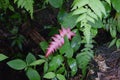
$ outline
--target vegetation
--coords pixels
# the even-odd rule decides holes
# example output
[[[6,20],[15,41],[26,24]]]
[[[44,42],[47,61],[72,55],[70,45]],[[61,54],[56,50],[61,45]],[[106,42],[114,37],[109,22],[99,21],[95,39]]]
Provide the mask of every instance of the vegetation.
[[[109,48],[116,44],[116,48],[119,49],[120,47],[120,40],[119,36],[120,30],[120,6],[117,4],[120,3],[120,0],[0,0],[0,26],[2,37],[0,34],[0,41],[7,39],[7,40],[6,44],[14,51],[11,51],[8,56],[5,52],[0,50],[0,60],[1,62],[5,59],[7,65],[13,69],[20,71],[24,71],[29,80],[42,80],[46,79],[57,80],[67,80],[77,75],[77,74],[81,74],[83,76],[79,79],[84,80],[86,77],[87,72],[89,69],[89,64],[92,59],[94,59],[95,51],[95,47],[98,43],[99,46],[99,40],[98,42],[95,40],[98,35],[98,33],[105,31],[111,35],[111,39],[106,43],[109,43]],[[50,12],[54,15],[48,17],[48,12],[44,13],[43,12],[44,16],[42,16],[47,18],[48,19],[43,22],[42,23],[42,18],[38,14],[42,15],[42,12],[45,10]],[[30,47],[29,44],[32,44],[32,40],[34,42],[35,46],[39,47],[39,51],[36,55],[34,49],[33,51],[33,46]],[[27,45],[31,48],[29,49],[25,47]],[[38,33],[34,32],[34,30],[38,31]],[[2,44],[0,48],[2,49]],[[48,43],[51,42],[50,44]]]

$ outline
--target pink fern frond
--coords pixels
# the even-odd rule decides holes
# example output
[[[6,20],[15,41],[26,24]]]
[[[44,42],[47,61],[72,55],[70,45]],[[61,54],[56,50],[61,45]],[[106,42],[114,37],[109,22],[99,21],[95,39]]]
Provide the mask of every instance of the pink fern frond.
[[[63,28],[60,30],[59,31],[60,34],[57,34],[53,37],[52,38],[53,41],[52,41],[47,49],[45,57],[46,56],[47,57],[53,53],[55,52],[53,51],[55,51],[59,48],[64,44],[64,37],[67,36],[70,41],[72,37],[75,36],[75,33],[70,30],[70,28],[65,29],[67,28]]]

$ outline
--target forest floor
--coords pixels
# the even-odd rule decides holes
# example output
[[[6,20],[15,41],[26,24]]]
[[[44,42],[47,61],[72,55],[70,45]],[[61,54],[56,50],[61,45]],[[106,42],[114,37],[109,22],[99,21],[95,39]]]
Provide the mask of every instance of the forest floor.
[[[113,48],[108,48],[106,44],[101,46],[100,45],[97,49],[96,47],[96,54],[94,58],[95,59],[90,62],[90,66],[86,76],[85,80],[120,80],[120,52],[119,48],[117,51],[116,48],[112,47]],[[17,80],[28,80],[26,76],[24,71],[16,71],[7,66],[6,61],[7,60],[0,62],[0,80],[14,80],[12,79]],[[69,79],[72,80],[80,80],[81,76],[81,74],[78,74],[74,77]]]
[[[41,13],[37,13],[35,14],[36,16],[35,21],[34,19],[32,27],[34,28],[29,27],[30,23],[29,21],[22,24],[20,33],[26,37],[27,37],[27,39],[23,45],[23,51],[19,50],[19,49],[14,47],[10,47],[11,45],[11,41],[8,40],[8,37],[12,36],[8,34],[11,34],[7,31],[6,30],[5,26],[1,27],[0,28],[0,53],[6,53],[4,54],[12,58],[16,58],[15,57],[11,57],[16,55],[17,52],[20,52],[26,56],[29,51],[34,52],[37,56],[40,52],[41,51],[38,44],[42,41],[47,39],[47,33],[44,33],[44,31],[42,31],[44,25],[49,25],[53,24],[53,25],[57,23],[56,14],[57,11],[53,11],[53,12],[50,10],[43,10],[45,11],[41,11]],[[107,44],[103,42],[103,44],[98,46],[98,47],[94,49],[95,53],[95,55],[94,59],[90,62],[90,66],[87,73],[85,80],[120,80],[120,50],[115,48],[115,47],[108,48],[108,44]],[[0,80],[28,80],[26,76],[24,71],[16,71],[10,68],[6,63],[6,62],[10,60],[8,58],[7,60],[0,62]],[[81,74],[78,74],[74,77],[69,79],[72,80],[80,80],[81,76]],[[99,40],[99,36],[101,38],[99,35],[97,39]],[[105,40],[101,40],[100,42],[104,41]],[[106,35],[105,37],[107,38],[108,36]],[[14,52],[15,54],[13,54]],[[50,11],[52,12],[49,12]],[[41,36],[42,35],[44,36]]]

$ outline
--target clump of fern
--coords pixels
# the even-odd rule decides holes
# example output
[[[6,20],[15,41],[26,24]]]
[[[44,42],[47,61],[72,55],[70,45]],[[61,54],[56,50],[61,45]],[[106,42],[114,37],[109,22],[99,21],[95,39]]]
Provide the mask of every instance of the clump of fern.
[[[77,15],[78,17],[76,21],[76,24],[80,23],[78,24],[80,24],[78,28],[79,28],[79,30],[83,32],[84,35],[83,36],[82,42],[80,43],[84,43],[85,46],[77,56],[76,59],[77,59],[78,67],[82,69],[83,77],[85,76],[87,67],[89,62],[93,56],[94,53],[92,49],[93,47],[92,42],[93,44],[93,39],[95,36],[95,35],[97,32],[97,29],[93,29],[95,28],[91,25],[91,23],[94,24],[97,22],[95,21],[101,20],[102,22],[102,17],[103,19],[106,15],[106,11],[104,6],[102,2],[103,1],[97,0],[74,0],[73,4],[72,5],[72,10],[71,10],[73,15]],[[106,3],[110,4],[110,0],[105,0]],[[96,32],[96,33],[94,33],[93,30]]]

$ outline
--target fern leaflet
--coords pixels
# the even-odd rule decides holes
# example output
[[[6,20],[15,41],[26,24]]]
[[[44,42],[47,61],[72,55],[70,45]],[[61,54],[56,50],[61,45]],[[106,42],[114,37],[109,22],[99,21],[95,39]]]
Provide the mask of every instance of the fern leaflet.
[[[33,16],[33,6],[34,0],[14,0],[14,3],[17,3],[18,7],[25,8],[30,14],[32,18]]]

